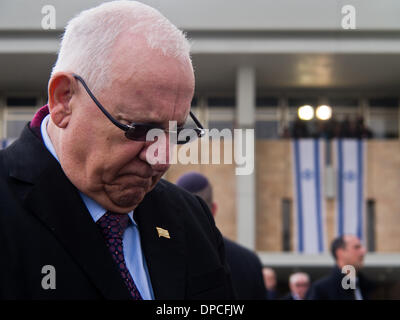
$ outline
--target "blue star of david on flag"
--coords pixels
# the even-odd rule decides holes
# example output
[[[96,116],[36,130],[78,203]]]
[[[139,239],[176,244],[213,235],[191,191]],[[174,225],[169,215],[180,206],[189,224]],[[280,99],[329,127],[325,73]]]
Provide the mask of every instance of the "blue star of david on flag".
[[[307,169],[303,171],[302,171],[301,175],[302,179],[308,180],[312,180],[314,177],[314,173],[311,169]]]
[[[357,176],[356,172],[352,171],[347,171],[343,173],[343,179],[348,180],[346,181],[352,182],[356,181],[357,177]]]

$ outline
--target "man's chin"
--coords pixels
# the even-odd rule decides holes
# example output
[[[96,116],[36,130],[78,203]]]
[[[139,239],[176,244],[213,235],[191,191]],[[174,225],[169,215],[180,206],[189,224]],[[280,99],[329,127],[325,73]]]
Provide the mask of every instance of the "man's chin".
[[[121,195],[109,195],[109,198],[112,203],[113,206],[115,206],[114,211],[122,213],[131,211],[138,206],[138,205],[143,199],[146,194],[143,189],[143,191],[127,192]]]
[[[126,187],[121,190],[121,188],[115,188],[115,184],[111,188],[106,186],[103,196],[106,196],[102,199],[104,203],[103,206],[109,210],[119,213],[126,213],[131,211],[137,207],[144,198],[146,194],[152,190],[158,182],[160,178],[156,179],[153,179],[151,185],[141,186]]]

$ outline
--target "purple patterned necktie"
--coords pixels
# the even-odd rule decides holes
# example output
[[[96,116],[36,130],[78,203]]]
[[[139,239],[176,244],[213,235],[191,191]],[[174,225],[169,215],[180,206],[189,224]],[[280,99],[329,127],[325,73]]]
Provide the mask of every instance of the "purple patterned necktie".
[[[97,221],[97,224],[101,230],[103,234],[106,244],[110,251],[114,260],[116,263],[123,279],[129,290],[134,300],[143,300],[138,290],[126,265],[124,256],[123,251],[123,236],[125,229],[128,227],[129,221],[130,223],[128,214],[119,214],[107,212]]]

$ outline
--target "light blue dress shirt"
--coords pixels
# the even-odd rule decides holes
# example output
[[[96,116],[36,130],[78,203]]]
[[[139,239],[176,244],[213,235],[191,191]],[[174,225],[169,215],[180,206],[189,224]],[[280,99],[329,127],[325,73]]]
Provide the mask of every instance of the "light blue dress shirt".
[[[128,213],[128,214],[132,222],[125,231],[123,237],[123,248],[126,265],[134,281],[136,286],[144,300],[153,300],[154,296],[148,271],[146,262],[142,252],[140,238],[140,236],[137,225],[133,217],[133,211]],[[80,192],[82,198],[92,218],[96,222],[108,211],[102,207],[102,206],[92,199]],[[41,124],[41,133],[45,146],[59,163],[59,160],[57,156],[53,145],[47,133],[47,126],[50,116],[48,114],[43,120]]]

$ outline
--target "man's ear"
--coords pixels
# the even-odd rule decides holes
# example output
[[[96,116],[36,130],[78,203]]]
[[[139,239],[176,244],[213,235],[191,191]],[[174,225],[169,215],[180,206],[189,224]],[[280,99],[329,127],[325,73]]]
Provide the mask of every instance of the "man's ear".
[[[50,80],[48,85],[49,109],[53,123],[57,126],[61,128],[65,128],[68,124],[71,116],[71,107],[70,102],[74,92],[75,85],[75,81],[72,74],[64,72],[58,72],[53,75]]]

